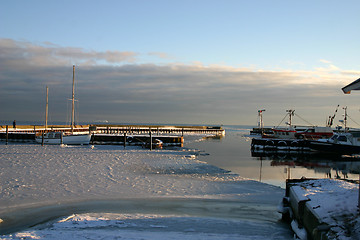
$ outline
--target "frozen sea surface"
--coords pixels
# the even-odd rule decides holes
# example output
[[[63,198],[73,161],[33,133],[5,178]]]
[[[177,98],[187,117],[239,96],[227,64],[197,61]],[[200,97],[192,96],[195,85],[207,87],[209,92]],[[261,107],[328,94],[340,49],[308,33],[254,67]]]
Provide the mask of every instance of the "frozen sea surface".
[[[16,144],[12,145],[0,145],[0,217],[3,221],[0,225],[2,239],[170,239],[290,239],[292,234],[287,225],[280,222],[280,216],[276,211],[277,204],[284,194],[284,190],[278,187],[242,178],[225,170],[198,160],[196,150],[157,150],[153,151],[132,147],[124,148],[120,146],[44,146],[28,144]]]

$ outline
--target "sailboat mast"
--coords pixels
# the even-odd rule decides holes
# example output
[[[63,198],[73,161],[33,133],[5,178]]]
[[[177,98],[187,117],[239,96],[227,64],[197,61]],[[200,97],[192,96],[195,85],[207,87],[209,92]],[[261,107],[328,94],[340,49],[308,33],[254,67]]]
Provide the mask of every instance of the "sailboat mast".
[[[45,132],[47,128],[48,118],[48,86],[46,86],[46,103],[45,118]]]
[[[75,83],[74,85],[75,81],[75,65],[73,65],[73,75],[72,92],[72,107],[71,124],[71,131],[73,132],[75,121],[75,110],[74,106],[75,98],[74,100]]]

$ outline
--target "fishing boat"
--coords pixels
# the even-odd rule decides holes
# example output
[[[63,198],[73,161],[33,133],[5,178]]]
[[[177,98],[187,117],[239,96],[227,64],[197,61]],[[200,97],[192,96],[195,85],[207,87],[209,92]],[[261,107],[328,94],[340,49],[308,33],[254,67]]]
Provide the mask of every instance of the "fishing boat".
[[[294,115],[295,110],[293,110],[289,109],[291,110],[286,110],[287,113],[283,120],[284,120],[286,116],[289,116],[289,122],[285,122],[288,126],[284,128],[280,128],[278,127],[273,129],[274,134],[273,137],[275,138],[290,139],[294,139],[296,138],[295,135],[297,133],[296,129],[292,126],[292,118]]]
[[[309,141],[309,147],[313,150],[319,151],[322,152],[333,153],[343,155],[360,153],[360,132],[336,132],[331,138],[327,139],[320,139],[316,141]]]
[[[331,127],[331,124],[330,126],[328,125],[324,127],[312,126],[296,126],[292,125],[292,118],[295,114],[295,110],[286,110],[288,117],[289,115],[289,122],[285,123],[288,124],[288,127],[282,128],[274,128],[273,130],[274,134],[273,137],[275,138],[288,139],[303,139],[316,140],[322,138],[329,138],[333,135],[333,131]]]
[[[91,136],[90,132],[82,133],[78,132],[74,132],[75,124],[75,110],[74,106],[75,98],[75,65],[73,65],[73,72],[72,95],[72,102],[71,125],[71,132],[57,132],[51,131],[47,132],[47,128],[48,96],[48,89],[47,87],[46,102],[46,110],[45,131],[43,134],[39,135],[36,136],[35,139],[37,143],[48,144],[59,144],[82,145],[86,145],[90,144]]]
[[[341,127],[338,127],[338,131],[334,133],[332,137],[328,139],[320,139],[316,141],[310,141],[308,146],[312,149],[322,152],[332,153],[342,155],[348,155],[360,153],[360,131],[353,130],[349,131],[347,124],[348,115],[347,110],[347,106],[343,107],[344,111],[344,119],[339,121],[344,124],[344,131],[340,131]]]

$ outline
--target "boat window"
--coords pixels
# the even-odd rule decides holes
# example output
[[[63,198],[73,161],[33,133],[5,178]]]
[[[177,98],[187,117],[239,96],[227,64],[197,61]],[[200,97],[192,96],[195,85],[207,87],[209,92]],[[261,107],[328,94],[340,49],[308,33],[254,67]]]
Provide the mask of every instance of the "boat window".
[[[289,132],[286,132],[286,135],[289,135]]]
[[[341,141],[346,142],[347,140],[346,136],[339,136],[338,141]]]
[[[338,135],[333,135],[331,138],[331,140],[336,140],[338,137]]]

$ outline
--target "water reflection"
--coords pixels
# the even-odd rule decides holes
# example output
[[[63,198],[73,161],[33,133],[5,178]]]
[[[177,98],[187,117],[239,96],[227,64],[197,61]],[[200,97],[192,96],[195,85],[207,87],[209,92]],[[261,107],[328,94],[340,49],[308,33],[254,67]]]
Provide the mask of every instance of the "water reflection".
[[[216,140],[221,141],[222,140],[224,136],[222,135],[216,135],[214,136],[206,136],[201,139],[204,140]]]
[[[274,167],[278,167],[282,166],[287,167],[285,171],[290,179],[291,177],[291,168],[302,168],[322,174],[326,177],[330,178],[343,179],[349,179],[349,174],[360,174],[360,163],[357,158],[349,156],[339,156],[314,152],[310,152],[270,151],[252,151],[251,154],[256,160],[264,161],[270,161],[270,166]]]
[[[320,155],[311,151],[304,152],[282,151],[265,151],[251,152],[251,138],[247,137],[250,127],[244,126],[224,126],[226,130],[226,135],[222,137],[208,138],[198,141],[185,142],[185,147],[199,149],[203,153],[199,156],[200,160],[240,175],[242,177],[272,184],[278,186],[285,187],[286,178],[299,178],[303,177],[310,178],[345,178],[355,180],[359,180],[360,164],[360,158],[339,158],[332,155]]]

